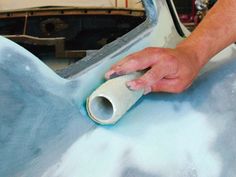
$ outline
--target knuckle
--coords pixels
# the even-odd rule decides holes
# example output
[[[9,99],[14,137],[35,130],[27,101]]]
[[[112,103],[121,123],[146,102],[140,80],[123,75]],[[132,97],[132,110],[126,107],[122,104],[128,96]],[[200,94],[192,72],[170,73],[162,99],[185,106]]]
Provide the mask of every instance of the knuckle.
[[[163,56],[162,64],[163,62],[163,67],[167,68],[169,72],[169,74],[176,74],[178,70],[178,62],[175,56],[169,55],[164,57]]]
[[[176,63],[177,58],[175,57],[177,56],[172,55],[168,55],[168,62],[171,63]]]
[[[175,64],[177,60],[177,56],[173,54],[168,52],[169,53],[166,53],[165,57],[167,61],[171,64],[173,64],[171,63]]]
[[[145,80],[150,81],[154,81],[156,76],[155,70],[154,72],[152,68],[145,76]]]
[[[116,65],[112,66],[112,69],[116,71],[116,70],[120,70],[122,66],[123,65]]]
[[[149,54],[150,53],[160,53],[164,51],[165,49],[164,48],[152,47],[147,47],[149,48],[145,48],[143,51]]]
[[[129,55],[126,57],[126,61],[127,59],[128,61],[136,58],[137,54],[138,53],[133,53]]]
[[[136,65],[140,63],[141,62],[138,62],[136,58],[130,58],[130,59],[127,63],[127,64],[132,65]]]
[[[147,82],[144,78],[140,78],[136,80],[135,79],[135,83],[141,87],[144,87],[142,88],[147,87],[148,83]]]

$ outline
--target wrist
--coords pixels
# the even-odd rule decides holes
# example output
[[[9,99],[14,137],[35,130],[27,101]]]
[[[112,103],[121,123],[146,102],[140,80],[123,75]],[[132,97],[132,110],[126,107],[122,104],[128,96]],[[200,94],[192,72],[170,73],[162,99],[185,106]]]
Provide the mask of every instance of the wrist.
[[[176,46],[176,49],[184,53],[188,58],[192,60],[192,61],[196,66],[199,70],[208,62],[208,58],[204,49],[206,49],[206,47],[202,46],[200,47],[195,43],[188,41],[184,40]]]

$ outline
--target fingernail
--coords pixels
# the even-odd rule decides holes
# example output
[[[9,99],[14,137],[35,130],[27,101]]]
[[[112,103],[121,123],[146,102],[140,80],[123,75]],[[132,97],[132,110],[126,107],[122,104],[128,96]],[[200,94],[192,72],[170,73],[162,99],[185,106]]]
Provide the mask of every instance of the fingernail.
[[[111,74],[109,78],[112,79],[117,77],[120,76],[119,74],[115,72],[116,73]]]
[[[116,72],[113,70],[108,71],[105,75],[106,79],[110,79],[110,77]]]
[[[130,81],[126,83],[126,85],[129,90],[134,91],[135,90],[134,85],[135,84],[131,81]]]

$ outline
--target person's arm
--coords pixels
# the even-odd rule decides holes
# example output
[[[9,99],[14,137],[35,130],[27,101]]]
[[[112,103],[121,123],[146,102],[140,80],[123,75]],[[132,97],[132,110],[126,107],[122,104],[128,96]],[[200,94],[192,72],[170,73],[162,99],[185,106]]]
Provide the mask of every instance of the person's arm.
[[[216,3],[208,13],[204,19],[188,38],[178,45],[177,47],[192,48],[197,55],[201,67],[205,65],[213,56],[229,45],[236,41],[236,0],[218,0]]]
[[[148,68],[150,68],[143,76],[135,80],[128,82],[127,85],[132,90],[144,89],[146,93],[159,91],[175,93],[181,92],[188,88],[197,76],[200,70],[213,56],[232,43],[236,41],[236,0],[218,0],[218,1],[191,35],[186,39],[177,45],[176,49],[158,48],[148,48],[130,55],[111,67],[111,69],[106,73],[105,77],[108,79],[114,76],[126,74]]]

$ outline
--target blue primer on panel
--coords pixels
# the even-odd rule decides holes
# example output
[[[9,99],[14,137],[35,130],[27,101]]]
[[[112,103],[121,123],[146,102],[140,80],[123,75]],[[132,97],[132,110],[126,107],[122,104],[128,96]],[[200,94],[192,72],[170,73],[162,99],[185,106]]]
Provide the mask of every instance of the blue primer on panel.
[[[224,63],[220,62],[202,75],[187,92],[178,95],[166,94],[151,94],[145,97],[128,112],[118,124],[106,127],[98,126],[88,119],[83,107],[79,107],[74,98],[79,95],[80,81],[74,80],[68,81],[60,78],[36,58],[27,53],[17,46],[1,38],[2,44],[8,47],[2,47],[1,54],[0,77],[1,84],[0,89],[0,144],[0,170],[1,176],[40,176],[50,170],[50,175],[60,173],[64,176],[74,176],[78,175],[89,176],[94,175],[92,169],[101,175],[105,173],[111,174],[115,173],[119,176],[145,175],[150,176],[158,175],[163,176],[206,176],[233,176],[235,172],[235,139],[236,113],[235,109],[236,101],[236,76],[235,72],[236,60],[228,60]],[[58,163],[57,168],[47,169]],[[78,169],[74,172],[73,168]],[[64,160],[60,159],[65,156]]]
[[[172,94],[151,94],[144,97],[114,126],[99,126],[89,119],[84,108],[85,99],[92,91],[104,81],[104,72],[115,62],[127,54],[148,46],[154,46],[153,35],[159,32],[154,31],[126,50],[117,55],[104,60],[82,73],[69,79],[63,79],[57,75],[34,56],[17,45],[4,38],[0,38],[0,176],[7,177],[35,177],[39,176],[50,177],[128,177],[234,177],[236,173],[236,109],[236,53],[235,48],[231,46],[216,57],[204,70],[192,87],[184,93],[176,95]],[[178,42],[173,31],[169,37]]]
[[[39,164],[42,169],[47,166],[58,158],[58,153],[62,153],[76,139],[89,131],[93,128],[93,123],[82,117],[78,108],[71,98],[74,90],[78,87],[79,83],[75,81],[68,82],[55,74],[35,57],[25,51],[20,47],[5,39],[1,38],[0,63],[0,125],[0,176],[15,176],[12,174],[20,173],[21,170],[29,169],[28,163]],[[45,161],[40,163],[40,159],[45,155]],[[36,171],[41,169],[35,169]]]

